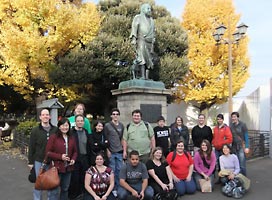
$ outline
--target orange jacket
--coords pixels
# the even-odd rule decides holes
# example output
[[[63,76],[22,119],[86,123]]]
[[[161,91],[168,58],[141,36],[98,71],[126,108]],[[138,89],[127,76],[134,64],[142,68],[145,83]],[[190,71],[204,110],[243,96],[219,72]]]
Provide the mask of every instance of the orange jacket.
[[[230,129],[226,124],[220,128],[217,125],[213,130],[214,134],[213,135],[212,143],[216,150],[222,150],[223,145],[226,144],[232,144],[232,134]]]

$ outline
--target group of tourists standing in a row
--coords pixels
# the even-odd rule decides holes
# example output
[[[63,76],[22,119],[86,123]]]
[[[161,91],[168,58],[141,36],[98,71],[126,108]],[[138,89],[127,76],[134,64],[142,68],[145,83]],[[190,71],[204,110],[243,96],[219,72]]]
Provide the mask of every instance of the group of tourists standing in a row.
[[[239,113],[235,112],[231,114],[232,123],[228,127],[224,122],[224,118],[222,114],[217,115],[217,124],[213,130],[205,124],[205,115],[201,114],[198,117],[198,124],[193,128],[191,134],[194,148],[193,155],[188,148],[190,138],[189,129],[183,123],[182,117],[178,116],[173,124],[167,127],[163,116],[158,116],[157,126],[153,128],[148,122],[142,120],[142,114],[140,110],[133,110],[132,115],[132,121],[125,126],[119,121],[120,111],[115,107],[111,112],[111,121],[105,123],[97,120],[92,131],[89,120],[84,115],[85,108],[83,104],[76,104],[73,117],[60,119],[56,127],[51,124],[49,110],[42,109],[39,116],[41,123],[31,131],[29,147],[29,168],[34,167],[37,176],[45,158],[50,168],[50,161],[54,161],[55,168],[57,167],[60,179],[60,187],[48,191],[47,195],[49,200],[83,199],[88,200],[125,200],[130,196],[140,199],[150,200],[163,191],[175,190],[178,195],[191,194],[200,189],[199,179],[211,180],[213,187],[217,162],[220,170],[226,169],[232,172],[220,180],[224,183],[233,178],[239,173],[246,175],[246,160],[245,155],[249,150],[248,133],[246,125],[239,120]],[[34,189],[33,194],[34,200],[41,200],[43,191]]]

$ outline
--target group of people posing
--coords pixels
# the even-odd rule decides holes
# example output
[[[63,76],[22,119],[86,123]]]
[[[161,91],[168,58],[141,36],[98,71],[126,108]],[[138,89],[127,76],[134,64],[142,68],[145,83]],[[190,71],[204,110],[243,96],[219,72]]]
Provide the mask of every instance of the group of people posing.
[[[124,200],[132,196],[138,199],[151,200],[156,194],[174,190],[180,195],[191,194],[200,189],[199,179],[211,180],[213,186],[217,160],[219,168],[231,170],[231,174],[220,179],[224,183],[233,178],[239,173],[246,175],[246,163],[245,154],[249,151],[247,125],[239,120],[239,113],[235,112],[231,114],[232,122],[230,127],[223,123],[224,119],[222,114],[217,115],[217,125],[213,130],[205,124],[205,115],[201,114],[198,117],[198,124],[192,130],[192,139],[194,147],[193,155],[188,148],[190,138],[189,130],[183,123],[182,117],[178,116],[173,124],[166,126],[164,117],[160,116],[154,129],[148,122],[142,120],[142,113],[139,109],[132,111],[132,121],[125,126],[119,121],[120,111],[115,107],[111,112],[111,121],[105,123],[97,120],[92,131],[89,120],[84,116],[85,108],[83,104],[76,104],[73,117],[60,119],[56,127],[51,124],[49,110],[43,108],[40,113],[40,125],[32,129],[29,146],[29,168],[34,167],[37,176],[44,161],[48,169],[52,163],[57,167],[60,179],[60,187],[46,192],[49,200],[65,199],[103,200]],[[34,200],[42,200],[42,191],[34,189],[33,194]]]

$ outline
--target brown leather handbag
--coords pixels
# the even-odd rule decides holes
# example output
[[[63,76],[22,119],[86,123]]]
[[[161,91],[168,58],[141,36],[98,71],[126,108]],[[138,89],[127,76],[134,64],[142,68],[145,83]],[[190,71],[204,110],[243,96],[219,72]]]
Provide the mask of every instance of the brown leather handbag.
[[[58,175],[58,171],[56,167],[55,168],[54,164],[52,160],[52,165],[50,169],[46,170],[45,168],[46,166],[45,161],[44,161],[40,169],[39,174],[36,179],[35,185],[35,189],[40,190],[51,190],[59,186],[60,184],[60,179]]]

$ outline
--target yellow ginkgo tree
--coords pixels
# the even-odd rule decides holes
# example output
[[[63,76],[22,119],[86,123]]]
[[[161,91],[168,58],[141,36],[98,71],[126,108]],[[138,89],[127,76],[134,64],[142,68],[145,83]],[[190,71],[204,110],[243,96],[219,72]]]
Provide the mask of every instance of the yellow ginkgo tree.
[[[74,4],[67,0],[0,0],[0,7],[0,85],[10,85],[18,92],[23,95],[25,99],[31,99],[33,94],[37,94],[45,90],[49,92],[59,90],[51,85],[48,80],[48,71],[53,67],[56,60],[68,51],[78,45],[84,45],[91,41],[97,34],[100,26],[101,20],[99,13],[93,3],[82,3],[78,1]],[[72,92],[67,89],[62,88],[60,91],[67,95],[72,95]]]
[[[232,0],[187,0],[184,11],[183,16],[182,26],[187,30],[189,42],[189,49],[188,53],[189,65],[189,69],[188,73],[183,80],[180,81],[178,88],[177,95],[178,99],[190,102],[202,111],[209,108],[214,104],[220,104],[226,102],[229,96],[228,83],[229,79],[228,68],[228,45],[220,44],[222,45],[215,45],[215,41],[213,35],[215,28],[224,23],[230,31],[234,34],[236,26],[240,19],[240,15],[235,13],[235,9]],[[232,44],[232,81],[233,95],[235,95],[244,85],[249,76],[249,59],[247,51],[248,39],[246,36],[237,43]]]

